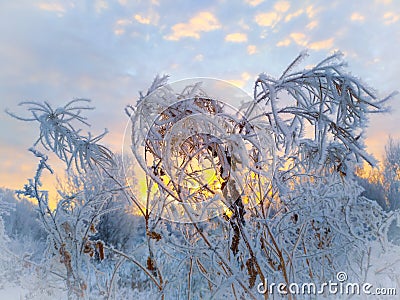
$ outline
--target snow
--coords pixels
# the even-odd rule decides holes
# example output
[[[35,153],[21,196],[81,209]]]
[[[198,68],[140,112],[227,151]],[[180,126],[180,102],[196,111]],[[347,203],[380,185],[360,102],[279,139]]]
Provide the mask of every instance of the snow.
[[[311,69],[293,71],[307,54],[301,53],[277,80],[263,73],[256,80],[253,99],[233,112],[230,104],[209,97],[201,82],[176,90],[180,86],[167,83],[168,76],[157,76],[146,93],[141,93],[136,105],[127,107],[126,112],[132,123],[131,138],[134,164],[143,168],[146,195],[139,195],[127,186],[126,161],[103,145],[101,140],[107,132],[97,135],[83,134],[80,127],[89,124],[82,112],[92,108],[87,106],[88,100],[76,99],[54,110],[48,103],[24,102],[31,117],[22,117],[8,113],[19,120],[40,123],[39,137],[30,150],[38,163],[37,171],[18,194],[36,202],[36,217],[45,239],[35,241],[24,229],[18,234],[5,232],[2,217],[0,221],[0,297],[35,299],[74,298],[155,299],[164,296],[168,299],[185,298],[262,298],[257,291],[257,284],[264,279],[270,282],[311,282],[322,284],[344,271],[350,282],[368,282],[377,287],[399,289],[400,271],[400,248],[387,240],[391,221],[398,218],[399,210],[385,211],[375,202],[367,198],[354,176],[355,167],[360,160],[373,165],[373,160],[366,151],[362,137],[368,113],[384,111],[387,98],[380,100],[356,78],[346,72],[340,53],[335,53]],[[54,152],[68,170],[68,178],[59,188],[60,200],[54,210],[49,207],[47,191],[40,181],[43,172],[52,172],[46,152]],[[311,129],[309,137],[302,134],[307,125]],[[0,217],[9,208],[0,205]]]

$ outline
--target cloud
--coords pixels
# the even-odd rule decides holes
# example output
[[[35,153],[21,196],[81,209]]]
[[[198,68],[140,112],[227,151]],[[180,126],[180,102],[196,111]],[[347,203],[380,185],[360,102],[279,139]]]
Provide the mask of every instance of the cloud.
[[[290,3],[286,1],[281,1],[277,2],[274,6],[274,9],[278,12],[284,13],[285,12],[290,9]]]
[[[212,13],[208,12],[200,12],[190,19],[188,23],[179,23],[172,26],[172,33],[164,37],[164,38],[168,40],[177,41],[184,37],[188,37],[198,39],[200,38],[200,32],[207,32],[219,29],[221,26],[218,20]]]
[[[251,55],[258,53],[258,50],[256,45],[248,45],[247,48],[247,52],[250,56]]]
[[[361,22],[364,21],[365,17],[359,13],[358,12],[354,12],[351,16],[351,18],[350,16],[351,21]]]
[[[95,9],[96,13],[100,13],[104,10],[108,9],[108,3],[104,0],[97,0],[95,3]]]
[[[229,42],[242,43],[247,41],[247,35],[243,33],[232,33],[225,36],[225,41]]]
[[[125,34],[126,30],[127,27],[131,25],[136,21],[138,23],[146,25],[157,25],[160,17],[156,12],[151,11],[151,12],[146,16],[142,14],[136,14],[131,17],[133,18],[125,18],[119,19],[115,22],[114,27],[114,34],[117,35],[121,35]],[[132,36],[138,33],[132,32],[131,36]]]
[[[281,20],[282,16],[282,14],[286,12],[290,7],[290,3],[286,1],[278,1],[274,6],[274,10],[266,13],[260,13],[256,15],[255,15],[254,19],[256,23],[260,26],[265,27],[273,27]]]
[[[273,11],[272,12],[264,13],[257,14],[255,17],[255,21],[259,26],[268,27],[274,27],[278,22],[280,18],[279,14],[277,12]]]
[[[116,25],[121,26],[126,26],[132,23],[132,21],[128,19],[120,19],[116,21]]]
[[[318,26],[318,21],[311,21],[311,22],[307,24],[306,28],[310,30],[311,30]]]
[[[200,61],[198,62],[203,61],[204,57],[203,54],[199,54],[195,56],[194,59],[196,61]]]
[[[305,34],[300,32],[293,32],[295,33],[291,33],[290,36],[295,43],[301,46],[307,46],[308,42],[307,43],[307,38]]]
[[[243,88],[252,76],[247,72],[242,72],[240,76],[240,79],[236,79],[226,80],[229,82],[234,85],[239,86],[237,87]]]
[[[330,38],[328,39],[315,42],[309,44],[308,47],[309,48],[313,50],[317,50],[328,49],[332,48],[334,40],[333,38]]]
[[[151,12],[145,16],[142,14],[136,14],[133,16],[134,20],[135,20],[139,23],[147,25],[151,24],[153,25],[157,25],[160,17],[159,18],[159,14],[153,11]]]
[[[289,22],[292,19],[299,16],[304,13],[304,10],[302,9],[298,10],[296,12],[289,14],[285,17],[285,22]]]
[[[290,45],[291,44],[291,40],[288,38],[285,39],[280,41],[276,44],[276,46],[281,47],[285,47]]]
[[[385,25],[389,25],[396,22],[400,19],[400,16],[398,15],[393,12],[389,12],[385,13],[383,17],[385,21],[384,20]]]
[[[309,5],[311,6],[308,6],[306,10],[307,16],[311,19],[316,15],[319,10],[315,9],[313,5]]]
[[[334,38],[331,38],[323,40],[313,42],[309,42],[309,39],[306,34],[305,34],[301,32],[294,32],[289,35],[289,37],[282,40],[277,43],[276,46],[281,47],[286,47],[290,45],[292,41],[296,44],[303,47],[306,47],[312,50],[316,50],[329,49],[333,47],[334,43]]]
[[[142,24],[150,24],[150,19],[142,16],[138,14],[137,13],[134,17],[134,19],[138,22]]]
[[[138,23],[146,25],[157,25],[158,23],[159,17],[158,13],[152,12],[145,16],[141,14],[137,14],[133,15],[132,19],[125,18],[119,19],[115,22],[114,29],[114,34],[118,36],[123,35],[126,31],[126,27],[133,24],[135,20]]]
[[[61,14],[65,13],[66,9],[65,8],[62,4],[58,3],[41,3],[37,4],[37,6],[38,8],[45,11],[56,12]]]
[[[245,0],[245,2],[251,6],[253,6],[253,7],[257,6],[263,2],[265,1],[263,0]]]
[[[123,35],[125,32],[125,27],[133,23],[132,22],[130,19],[118,19],[115,23],[115,25],[114,34],[118,36]]]
[[[125,30],[121,28],[116,28],[118,29],[114,29],[114,34],[118,36],[121,35],[123,35],[125,32]]]

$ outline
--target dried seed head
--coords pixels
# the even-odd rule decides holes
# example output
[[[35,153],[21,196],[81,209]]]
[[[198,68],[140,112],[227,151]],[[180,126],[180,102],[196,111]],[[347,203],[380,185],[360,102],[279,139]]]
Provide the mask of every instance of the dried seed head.
[[[154,262],[150,256],[148,256],[147,261],[147,269],[151,271],[155,271],[155,267]]]
[[[247,271],[249,276],[249,286],[250,288],[254,287],[256,280],[257,276],[257,272],[255,266],[254,267],[254,262],[252,258],[249,258],[246,262]]]
[[[148,231],[147,234],[151,239],[156,239],[154,240],[158,241],[162,238],[161,234],[158,233],[154,231]]]

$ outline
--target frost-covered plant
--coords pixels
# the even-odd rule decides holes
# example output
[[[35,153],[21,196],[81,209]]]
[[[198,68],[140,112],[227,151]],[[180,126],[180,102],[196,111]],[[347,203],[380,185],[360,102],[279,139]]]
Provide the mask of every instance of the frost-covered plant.
[[[104,259],[104,246],[102,242],[92,239],[96,233],[96,226],[102,215],[109,212],[105,207],[112,199],[114,193],[121,187],[110,189],[110,185],[105,185],[99,174],[100,171],[108,172],[111,167],[115,165],[111,151],[104,146],[98,143],[105,133],[94,138],[89,134],[85,136],[81,134],[81,130],[75,128],[77,122],[89,125],[81,114],[82,110],[92,109],[83,105],[89,100],[73,100],[63,107],[54,110],[47,102],[43,104],[31,102],[21,103],[29,106],[28,110],[32,115],[31,119],[10,114],[20,120],[29,121],[37,121],[40,125],[40,134],[38,139],[29,150],[40,160],[34,178],[29,180],[22,190],[17,191],[18,195],[31,198],[37,201],[41,223],[44,227],[48,235],[48,249],[47,258],[57,257],[59,262],[65,267],[58,275],[65,279],[69,297],[84,297],[90,281],[91,264],[87,261],[92,258]],[[41,177],[44,171],[54,173],[48,162],[48,156],[41,152],[36,147],[39,143],[47,150],[53,151],[65,164],[68,170],[79,174],[70,173],[69,180],[69,189],[58,190],[61,197],[55,209],[51,209],[48,192],[42,189]],[[83,176],[90,172],[90,177],[97,178],[98,186],[89,185],[94,181],[82,182]],[[91,291],[93,286],[88,287]]]
[[[378,100],[373,91],[345,71],[340,53],[335,53],[312,68],[297,72],[291,71],[305,56],[303,52],[277,79],[261,74],[255,84],[253,101],[245,103],[238,112],[230,113],[228,105],[208,96],[198,83],[176,92],[166,82],[166,77],[156,78],[146,95],[141,97],[135,107],[126,109],[132,121],[132,151],[148,177],[148,188],[150,195],[145,204],[147,215],[146,222],[150,251],[148,266],[159,279],[165,293],[174,297],[178,293],[206,297],[230,294],[234,297],[256,297],[256,282],[294,282],[298,280],[320,282],[330,279],[339,270],[351,270],[355,261],[362,261],[359,254],[369,240],[383,239],[386,215],[375,203],[361,196],[362,190],[353,179],[354,166],[362,160],[373,165],[374,159],[364,151],[363,135],[368,113],[385,111],[384,103],[395,94]],[[179,267],[186,266],[182,274],[172,272]],[[207,176],[209,169],[212,173],[212,182]],[[185,275],[189,277],[183,282],[178,279]],[[171,220],[186,224],[170,224]]]
[[[374,240],[385,241],[388,216],[379,206],[361,195],[362,190],[352,176],[356,164],[362,161],[372,164],[374,159],[365,152],[363,135],[368,113],[385,111],[384,102],[390,98],[380,99],[356,78],[346,73],[339,53],[334,54],[310,69],[292,71],[304,57],[303,53],[276,79],[261,73],[255,83],[253,99],[236,109],[218,98],[210,97],[200,83],[189,85],[177,92],[167,82],[168,77],[157,77],[146,93],[141,93],[137,103],[125,109],[132,123],[132,153],[145,174],[147,194],[142,200],[126,189],[125,179],[113,169],[117,165],[114,155],[99,142],[103,136],[82,135],[76,124],[87,124],[81,112],[87,109],[86,100],[75,100],[55,110],[50,105],[26,102],[33,117],[25,118],[11,114],[20,120],[40,122],[40,136],[31,151],[39,160],[37,173],[19,194],[36,199],[42,223],[49,235],[49,250],[61,262],[64,270],[58,274],[65,279],[70,297],[124,295],[129,281],[127,273],[142,275],[133,279],[130,287],[139,293],[164,299],[189,298],[258,298],[257,285],[261,282],[322,282],[330,279],[338,271],[345,271],[355,276],[365,276],[369,266],[365,261],[368,241]],[[129,200],[135,212],[143,218],[145,236],[133,250],[112,247],[97,239],[96,228],[103,215],[113,211],[112,199],[116,194]],[[39,144],[56,154],[75,174],[70,177],[55,210],[50,209],[47,191],[42,191],[40,179],[43,171],[52,172],[47,156],[36,148]],[[93,257],[106,260],[99,265]]]
[[[8,246],[9,242],[9,238],[5,230],[3,219],[3,215],[8,214],[10,209],[12,209],[9,204],[3,201],[4,193],[3,191],[0,191],[0,280],[0,288],[6,283],[2,280],[7,279],[12,261],[11,257],[8,254],[9,251]]]
[[[385,147],[385,155],[383,165],[383,183],[386,194],[386,201],[388,204],[390,210],[396,210],[400,209],[400,142],[393,139],[394,138],[389,138],[389,140]]]
[[[27,110],[33,115],[30,117],[23,117],[7,111],[7,113],[21,121],[35,121],[40,123],[40,133],[39,137],[33,146],[35,147],[40,143],[46,150],[50,150],[66,163],[69,169],[73,163],[78,171],[83,171],[89,168],[93,168],[94,164],[102,166],[112,166],[112,152],[104,146],[98,143],[105,135],[107,131],[93,138],[90,132],[86,135],[81,135],[81,129],[74,128],[78,124],[89,125],[86,120],[86,117],[82,116],[82,111],[94,109],[86,105],[91,100],[85,99],[76,99],[67,103],[65,106],[54,109],[46,102],[42,103],[32,102],[21,102],[20,105],[24,106],[28,106]]]

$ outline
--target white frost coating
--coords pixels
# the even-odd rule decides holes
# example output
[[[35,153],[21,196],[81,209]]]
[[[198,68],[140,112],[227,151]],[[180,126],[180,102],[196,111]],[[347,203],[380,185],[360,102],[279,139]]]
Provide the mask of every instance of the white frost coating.
[[[398,217],[398,210],[387,214],[374,202],[361,195],[362,189],[353,178],[354,168],[362,160],[373,163],[363,144],[363,132],[369,112],[381,112],[386,98],[380,100],[356,78],[346,73],[340,53],[336,53],[310,69],[294,71],[305,56],[302,52],[285,70],[278,80],[262,73],[255,82],[253,99],[236,110],[216,97],[210,98],[201,82],[175,90],[174,84],[167,84],[168,76],[157,76],[147,92],[141,93],[136,104],[125,109],[132,123],[132,152],[146,176],[138,183],[146,186],[144,197],[136,188],[127,189],[128,176],[121,174],[116,156],[101,144],[102,133],[94,138],[91,134],[83,135],[77,125],[88,125],[81,113],[87,109],[85,100],[75,100],[60,108],[54,109],[46,103],[25,102],[32,117],[13,116],[22,121],[37,121],[40,125],[39,138],[31,151],[39,160],[37,172],[18,194],[37,200],[40,220],[48,237],[46,254],[36,267],[48,270],[46,280],[56,278],[70,298],[180,298],[205,299],[216,297],[258,299],[257,285],[266,280],[271,283],[309,282],[320,283],[335,279],[337,271],[346,271],[351,281],[380,280],[398,279],[400,275],[377,258],[393,259],[399,251],[386,240],[389,223]],[[73,173],[65,189],[58,191],[61,198],[55,209],[50,209],[48,195],[41,182],[42,172],[52,171],[46,151],[54,152]],[[98,235],[102,218],[115,216],[111,237],[127,231],[136,238],[132,246],[123,248],[123,243],[109,244]],[[120,207],[111,205],[123,196],[128,200],[143,225],[132,228],[124,224]],[[0,264],[8,261],[0,255]]]

